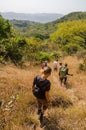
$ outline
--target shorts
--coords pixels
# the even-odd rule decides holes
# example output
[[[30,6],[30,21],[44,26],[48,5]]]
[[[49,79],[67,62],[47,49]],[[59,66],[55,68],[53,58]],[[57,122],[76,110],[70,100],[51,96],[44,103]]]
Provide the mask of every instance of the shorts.
[[[48,107],[48,101],[47,103],[46,99],[38,99],[37,97],[38,107],[39,111],[41,109],[46,110]]]

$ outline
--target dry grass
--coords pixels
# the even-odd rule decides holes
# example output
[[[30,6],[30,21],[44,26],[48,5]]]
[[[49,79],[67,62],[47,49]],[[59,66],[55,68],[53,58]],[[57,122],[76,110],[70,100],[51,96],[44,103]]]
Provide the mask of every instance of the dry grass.
[[[78,69],[79,63],[83,62],[75,57],[70,56],[63,59],[60,59],[60,62],[67,63],[70,69],[69,72],[74,74],[73,77],[68,77],[68,84],[67,88],[64,86],[60,86],[59,81],[58,73],[53,71],[50,77],[49,78],[52,84],[50,93],[51,97],[51,104],[47,112],[46,113],[46,117],[44,121],[44,125],[43,128],[40,128],[40,124],[36,113],[37,111],[37,105],[36,101],[31,92],[31,88],[34,76],[40,73],[41,66],[31,67],[25,69],[18,68],[14,66],[11,64],[3,66],[1,64],[0,73],[0,100],[3,101],[3,105],[0,109],[0,130],[34,130],[32,129],[41,130],[85,130],[86,128],[86,82],[85,84],[86,78],[86,73],[84,72],[80,72]],[[53,63],[52,62],[48,64],[52,67]]]

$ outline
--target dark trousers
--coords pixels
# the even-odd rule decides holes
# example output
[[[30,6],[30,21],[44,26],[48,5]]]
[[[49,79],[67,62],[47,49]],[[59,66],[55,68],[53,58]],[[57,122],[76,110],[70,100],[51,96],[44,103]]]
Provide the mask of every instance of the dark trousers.
[[[61,86],[63,82],[65,86],[67,82],[67,76],[63,77],[60,77],[60,82]]]

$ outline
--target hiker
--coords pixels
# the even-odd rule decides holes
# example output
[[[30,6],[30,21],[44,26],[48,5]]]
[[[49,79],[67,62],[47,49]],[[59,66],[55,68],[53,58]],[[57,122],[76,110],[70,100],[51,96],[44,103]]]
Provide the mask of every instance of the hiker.
[[[43,68],[48,66],[47,61],[44,61],[42,64],[42,69],[45,69]]]
[[[42,68],[42,74],[40,75],[38,75],[34,78],[33,83],[32,89],[33,93],[37,100],[38,106],[38,112],[37,112],[39,116],[39,120],[42,121],[43,117],[43,115],[45,111],[48,107],[48,105],[50,102],[49,92],[51,84],[49,80],[47,79],[50,75],[52,70],[51,69],[48,65],[47,68],[46,66],[43,70]]]
[[[67,75],[73,76],[73,74],[70,74],[68,73],[69,69],[67,66],[69,65],[65,64],[63,67],[62,63],[60,63],[59,74],[60,84],[62,85],[63,82],[65,86],[67,83]]]
[[[57,71],[58,67],[57,68],[58,64],[58,59],[54,61],[53,64],[54,71]]]

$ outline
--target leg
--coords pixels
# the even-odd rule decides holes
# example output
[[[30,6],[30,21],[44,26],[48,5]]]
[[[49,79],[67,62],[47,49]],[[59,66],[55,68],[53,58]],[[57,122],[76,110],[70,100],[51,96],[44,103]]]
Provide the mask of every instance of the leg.
[[[48,107],[48,104],[46,100],[44,100],[42,101],[43,105],[42,112],[40,116],[40,120],[42,123],[43,119],[43,116],[45,112]]]
[[[68,84],[67,83],[67,77],[64,77],[64,85]]]
[[[47,108],[48,108],[48,104],[46,100],[44,100],[43,105],[43,112],[44,114]]]
[[[38,113],[40,122],[44,121],[43,120],[43,115],[45,111],[47,108],[47,104],[46,100],[42,99],[37,99],[38,103]]]
[[[40,114],[42,110],[42,103],[40,99],[37,99],[38,107],[38,114]]]
[[[60,77],[60,85],[62,86],[63,79],[64,78]]]

